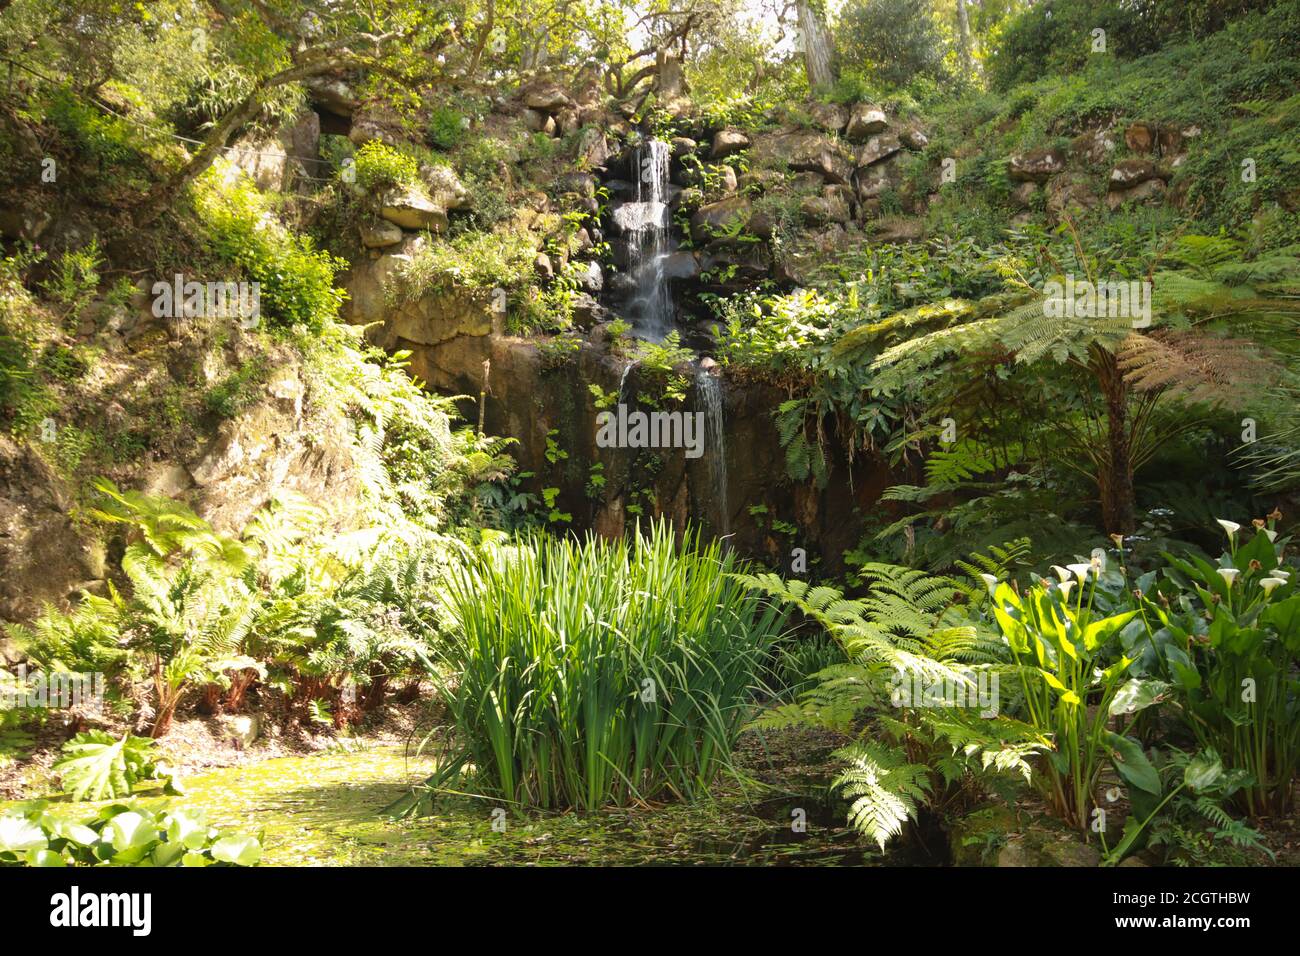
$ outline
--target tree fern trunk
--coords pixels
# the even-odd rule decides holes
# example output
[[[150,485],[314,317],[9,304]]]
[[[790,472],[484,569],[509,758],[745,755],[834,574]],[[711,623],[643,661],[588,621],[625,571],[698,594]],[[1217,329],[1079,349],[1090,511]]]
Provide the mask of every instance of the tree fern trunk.
[[[1127,416],[1128,387],[1113,355],[1101,351],[1097,357],[1098,379],[1106,405],[1107,425],[1107,445],[1103,468],[1098,472],[1099,488],[1104,529],[1108,533],[1129,534],[1135,527],[1135,498],[1133,476],[1131,439]]]

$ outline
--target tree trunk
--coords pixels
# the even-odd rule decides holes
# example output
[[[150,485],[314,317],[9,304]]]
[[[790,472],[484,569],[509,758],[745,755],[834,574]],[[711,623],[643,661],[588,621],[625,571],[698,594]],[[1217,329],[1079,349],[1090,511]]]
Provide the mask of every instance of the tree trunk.
[[[1128,387],[1113,355],[1103,352],[1097,358],[1098,379],[1106,405],[1107,431],[1103,467],[1099,469],[1098,480],[1104,529],[1109,534],[1117,533],[1128,534],[1135,529],[1135,498],[1133,476],[1131,439],[1127,417]]]
[[[974,70],[968,13],[965,0],[957,0],[956,4],[959,30],[959,50],[964,78],[969,79],[973,77]]]
[[[812,5],[812,0],[797,0],[798,25],[803,47],[803,54],[809,87],[814,91],[826,89],[833,85],[836,79],[833,63],[831,42],[825,25]]]

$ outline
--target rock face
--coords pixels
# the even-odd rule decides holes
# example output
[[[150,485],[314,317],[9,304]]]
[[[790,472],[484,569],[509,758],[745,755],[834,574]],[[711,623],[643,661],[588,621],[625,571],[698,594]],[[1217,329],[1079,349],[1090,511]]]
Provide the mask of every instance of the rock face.
[[[852,155],[839,140],[820,133],[800,131],[786,131],[758,135],[753,142],[752,155],[753,160],[769,165],[783,161],[793,170],[818,173],[826,182],[843,185],[850,184],[855,164]]]
[[[104,574],[102,550],[97,554],[91,541],[83,542],[72,520],[72,494],[30,446],[17,444],[5,434],[0,434],[0,619],[15,621],[32,619],[46,602],[62,606],[81,586],[93,589]]]

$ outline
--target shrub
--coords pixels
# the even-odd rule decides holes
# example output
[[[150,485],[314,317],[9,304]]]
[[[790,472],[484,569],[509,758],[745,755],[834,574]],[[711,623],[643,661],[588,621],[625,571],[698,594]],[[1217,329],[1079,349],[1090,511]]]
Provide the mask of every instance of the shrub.
[[[357,183],[370,192],[395,186],[407,186],[418,182],[418,162],[411,156],[375,139],[364,144],[355,154]]]
[[[463,115],[451,106],[442,105],[433,110],[428,127],[428,142],[437,149],[448,150],[455,148],[464,139],[466,130],[463,124]]]
[[[214,167],[198,181],[196,207],[219,257],[240,267],[251,280],[259,283],[261,315],[270,329],[286,329],[299,325],[310,331],[319,331],[326,322],[335,318],[346,293],[333,287],[334,276],[347,262],[315,248],[309,237],[289,233],[275,221],[257,188],[242,180],[233,184],[224,184],[220,171]]]
[[[450,637],[439,647],[433,674],[454,726],[458,751],[446,765],[450,771],[429,781],[426,797],[437,791],[452,770],[472,766],[478,788],[515,804],[594,810],[607,804],[702,795],[725,766],[749,710],[749,697],[785,617],[728,576],[735,559],[715,542],[704,548],[693,538],[679,544],[663,523],[624,542],[538,537],[512,549],[486,550],[452,578],[448,596],[454,622]]]

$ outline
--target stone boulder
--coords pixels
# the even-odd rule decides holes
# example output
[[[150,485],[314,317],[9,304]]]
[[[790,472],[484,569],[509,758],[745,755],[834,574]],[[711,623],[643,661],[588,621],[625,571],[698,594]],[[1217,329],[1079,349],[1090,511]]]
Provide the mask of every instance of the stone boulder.
[[[1108,189],[1114,191],[1128,190],[1140,184],[1153,179],[1164,179],[1168,178],[1155,163],[1149,160],[1138,158],[1129,158],[1121,161],[1113,168],[1108,180]]]
[[[709,155],[711,159],[716,160],[732,155],[750,147],[751,143],[749,136],[739,130],[725,129],[715,133]]]
[[[888,119],[884,111],[871,104],[865,103],[858,103],[853,106],[848,117],[844,131],[846,137],[855,142],[861,142],[869,136],[885,131],[889,124]]]
[[[312,103],[319,108],[342,118],[351,118],[359,105],[358,99],[349,84],[339,78],[321,76],[307,79],[303,82],[309,92]]]
[[[1114,210],[1128,203],[1138,202],[1143,203],[1155,203],[1163,200],[1167,191],[1165,182],[1159,178],[1152,178],[1142,181],[1127,189],[1112,189],[1107,193],[1106,202],[1109,209]]]
[[[925,235],[924,224],[917,220],[890,217],[874,221],[870,227],[872,238],[879,242],[899,243],[920,241]]]
[[[353,144],[359,147],[370,141],[378,141],[389,146],[397,146],[404,142],[406,138],[402,130],[400,117],[392,111],[382,107],[368,106],[353,115],[351,128],[348,137]]]
[[[1010,197],[1012,204],[1021,209],[1031,208],[1035,195],[1040,191],[1040,184],[1032,182],[1023,182],[1016,185],[1011,191]]]
[[[557,126],[554,117],[544,112],[530,108],[524,110],[525,125],[531,132],[541,132],[548,136],[556,135]]]
[[[847,223],[852,218],[851,187],[839,185],[826,186],[820,196],[806,196],[800,202],[800,213],[805,222],[811,225],[827,225],[833,223]]]
[[[760,169],[758,170],[751,170],[741,174],[737,178],[737,189],[744,191],[748,191],[762,194],[774,188],[778,188],[785,182],[785,176],[778,170]]]
[[[395,187],[382,194],[379,212],[382,218],[404,229],[417,230],[427,229],[434,232],[444,232],[448,224],[446,209],[414,187]]]
[[[1125,131],[1124,136],[1125,144],[1131,152],[1144,154],[1154,152],[1158,141],[1158,128],[1155,124],[1144,122],[1133,122]]]
[[[1066,168],[1066,158],[1061,150],[1053,148],[1042,148],[1022,154],[1013,155],[1009,160],[1008,171],[1011,180],[1018,182],[1029,181],[1043,183]]]
[[[1097,206],[1099,198],[1094,188],[1094,181],[1089,177],[1081,173],[1073,173],[1054,178],[1047,184],[1046,207],[1049,214],[1054,220],[1069,212],[1077,213],[1089,210]]]
[[[899,138],[906,148],[916,151],[924,150],[929,144],[929,138],[925,132],[917,126],[911,125],[899,131]]]
[[[583,130],[579,137],[576,148],[577,159],[593,169],[603,169],[610,159],[611,152],[607,138],[602,130],[593,126]]]
[[[381,221],[372,223],[364,223],[359,227],[360,239],[363,246],[369,249],[383,248],[395,245],[401,242],[404,234],[400,227],[388,221]]]
[[[701,206],[691,217],[690,231],[692,239],[697,242],[707,241],[717,233],[724,230],[737,219],[744,224],[749,224],[752,211],[749,201],[744,196],[730,196],[719,201]]]
[[[1072,140],[1070,146],[1070,154],[1077,160],[1094,165],[1106,162],[1117,147],[1117,137],[1111,128],[1098,128],[1081,133]]]
[[[575,101],[558,85],[551,83],[545,83],[536,85],[525,90],[522,95],[522,100],[525,106],[531,109],[554,115],[563,109],[577,107]]]
[[[822,130],[832,133],[838,133],[844,130],[849,120],[849,112],[847,108],[841,105],[814,101],[808,105],[807,111],[814,124]]]
[[[576,263],[572,270],[572,275],[577,284],[578,288],[588,293],[597,294],[602,291],[604,284],[604,278],[601,266],[596,262],[590,262]]]
[[[557,195],[572,194],[585,198],[591,198],[595,196],[599,185],[597,178],[591,174],[579,172],[572,172],[561,175],[557,180],[554,187]]]
[[[890,158],[903,149],[899,136],[887,133],[882,133],[870,137],[859,149],[856,158],[857,167],[868,167]]]
[[[471,202],[471,193],[451,166],[440,164],[427,164],[421,166],[419,172],[420,178],[433,202],[447,210],[467,209]]]

